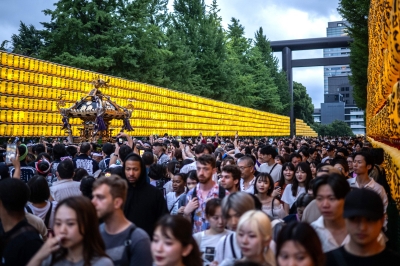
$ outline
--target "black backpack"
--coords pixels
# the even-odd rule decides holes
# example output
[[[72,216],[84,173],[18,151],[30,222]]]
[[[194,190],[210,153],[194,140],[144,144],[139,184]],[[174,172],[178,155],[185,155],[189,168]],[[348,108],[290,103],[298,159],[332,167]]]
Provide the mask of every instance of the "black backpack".
[[[226,193],[225,189],[222,186],[218,185],[219,189],[218,196],[221,200],[222,199],[225,197]],[[192,199],[196,197],[197,199],[197,186],[196,186],[193,191],[192,198]],[[194,210],[191,215],[192,226],[193,226],[194,220],[194,215],[196,210]]]

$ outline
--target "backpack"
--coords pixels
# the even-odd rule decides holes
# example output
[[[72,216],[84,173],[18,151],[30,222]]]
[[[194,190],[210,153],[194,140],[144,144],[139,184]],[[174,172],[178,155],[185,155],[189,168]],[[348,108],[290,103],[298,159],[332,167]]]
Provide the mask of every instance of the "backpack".
[[[225,189],[222,186],[218,185],[219,190],[218,193],[218,198],[223,199],[225,197],[226,193]],[[197,186],[196,186],[193,191],[192,198],[192,199],[196,197],[197,199]],[[193,228],[194,221],[194,217],[196,210],[194,210],[191,215],[192,226]]]
[[[52,232],[52,230],[49,226],[49,222],[52,210],[52,202],[50,202],[50,206],[45,216],[45,218],[44,223],[48,231]],[[27,204],[25,207],[25,209],[26,209],[28,213],[35,215],[32,210]]]

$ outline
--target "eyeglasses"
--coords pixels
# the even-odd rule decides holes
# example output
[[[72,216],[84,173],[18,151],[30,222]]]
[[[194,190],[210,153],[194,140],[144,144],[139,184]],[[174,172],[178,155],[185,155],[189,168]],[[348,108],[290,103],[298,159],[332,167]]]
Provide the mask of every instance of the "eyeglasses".
[[[251,167],[253,166],[243,166],[241,167],[237,167],[241,170],[245,170],[243,169]]]

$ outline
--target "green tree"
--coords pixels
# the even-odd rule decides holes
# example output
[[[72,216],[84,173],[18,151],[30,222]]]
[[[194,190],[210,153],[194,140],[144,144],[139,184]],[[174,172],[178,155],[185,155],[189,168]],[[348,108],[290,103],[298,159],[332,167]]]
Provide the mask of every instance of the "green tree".
[[[251,55],[250,53],[251,41],[245,37],[244,27],[240,23],[238,19],[232,17],[231,22],[228,26],[227,37],[227,52],[228,56],[227,61],[227,65],[229,65],[229,77],[230,77],[228,85],[225,89],[223,100],[232,103],[249,107],[254,107],[255,102],[261,99],[257,92],[256,83],[255,85],[253,69],[249,64]]]
[[[293,94],[294,114],[295,118],[301,119],[308,124],[313,124],[313,119],[312,115],[314,111],[314,107],[312,103],[312,99],[310,97],[307,93],[306,87],[302,85],[303,84],[297,82],[293,82]]]
[[[249,63],[251,68],[251,72],[253,76],[253,81],[255,84],[255,100],[252,107],[259,110],[275,113],[282,113],[283,107],[278,93],[278,89],[271,74],[271,70],[266,65],[261,52],[259,51],[258,47],[253,47],[249,53]]]
[[[271,48],[270,43],[267,38],[263,31],[262,27],[255,33],[254,42],[255,46],[260,50],[262,57],[266,65],[270,69],[270,74],[277,88],[277,92],[279,93],[281,107],[279,112],[278,109],[275,113],[286,115],[289,113],[290,107],[290,96],[288,88],[288,84],[285,72],[279,69],[279,63],[278,59],[274,56]]]
[[[181,90],[216,99],[221,99],[223,90],[227,82],[227,75],[225,70],[226,51],[224,31],[221,25],[221,19],[218,14],[219,10],[215,0],[208,10],[203,0],[174,0],[174,11],[171,17],[171,22],[167,34],[169,39],[167,47],[172,54],[168,59],[167,74],[170,79],[166,86],[174,89]]]
[[[19,34],[12,34],[11,39],[12,52],[15,53],[33,57],[39,57],[40,50],[43,46],[43,44],[40,32],[32,25],[28,26],[21,21],[19,28]]]
[[[351,61],[350,65],[352,72],[352,74],[349,79],[354,88],[353,95],[354,98],[358,107],[365,110],[367,102],[367,86],[368,78],[367,73],[369,53],[368,46],[368,19],[370,3],[370,0],[341,0],[339,4],[338,12],[348,22],[347,29],[350,37],[352,37],[354,41],[350,44],[351,50],[350,57]]]
[[[326,125],[318,124],[312,124],[311,127],[321,136],[352,136],[354,135],[351,129],[346,122],[338,120],[334,120],[331,124],[324,124]]]
[[[45,15],[51,16],[50,22],[42,23],[45,29],[41,32],[44,39],[45,46],[41,51],[40,56],[44,59],[90,70],[155,84],[161,84],[164,77],[163,69],[164,59],[168,52],[161,44],[164,40],[165,36],[160,26],[158,16],[166,16],[166,0],[139,0],[135,1],[121,0],[99,0],[95,1],[85,0],[60,0],[56,5],[55,10],[44,10]]]

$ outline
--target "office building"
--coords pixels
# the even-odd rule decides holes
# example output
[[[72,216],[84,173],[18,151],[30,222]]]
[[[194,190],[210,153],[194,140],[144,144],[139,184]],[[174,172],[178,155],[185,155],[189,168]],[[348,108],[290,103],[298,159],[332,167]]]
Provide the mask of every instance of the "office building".
[[[314,122],[324,124],[329,124],[336,120],[345,121],[350,127],[355,135],[360,134],[365,134],[365,130],[364,111],[360,109],[355,105],[355,101],[353,97],[353,88],[348,80],[348,76],[351,75],[351,70],[349,65],[343,65],[339,66],[324,66],[324,103],[321,103],[321,108],[314,109]],[[328,22],[327,37],[340,36],[347,35],[346,30],[347,21],[337,21],[335,22]],[[349,46],[344,48],[338,48],[324,49],[324,57],[333,57],[350,56],[350,50]]]

